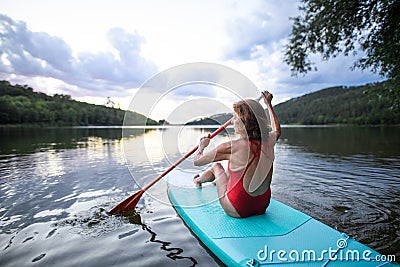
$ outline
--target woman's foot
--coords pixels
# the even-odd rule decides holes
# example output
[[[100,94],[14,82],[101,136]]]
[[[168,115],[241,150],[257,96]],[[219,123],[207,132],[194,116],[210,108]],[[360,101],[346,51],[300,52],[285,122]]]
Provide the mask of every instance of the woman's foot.
[[[193,180],[196,187],[199,188],[202,186],[202,183],[200,179],[200,175],[198,174],[194,176]]]

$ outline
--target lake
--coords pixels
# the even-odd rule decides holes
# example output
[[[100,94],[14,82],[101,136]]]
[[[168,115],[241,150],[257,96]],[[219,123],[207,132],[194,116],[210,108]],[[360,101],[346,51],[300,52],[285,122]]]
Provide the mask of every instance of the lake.
[[[0,266],[215,266],[221,264],[191,233],[170,205],[166,193],[166,181],[159,182],[143,196],[137,207],[137,213],[129,217],[109,216],[106,212],[155,177],[197,144],[199,138],[214,130],[197,127],[137,128],[122,129],[117,127],[88,127],[84,128],[0,128]],[[274,173],[272,184],[272,197],[307,214],[352,237],[385,255],[396,255],[396,260],[400,258],[400,127],[325,127],[287,126],[282,128],[282,135],[276,146]],[[192,158],[188,158],[169,176],[189,177],[205,169],[193,167]],[[214,138],[211,146],[232,138],[232,129]]]

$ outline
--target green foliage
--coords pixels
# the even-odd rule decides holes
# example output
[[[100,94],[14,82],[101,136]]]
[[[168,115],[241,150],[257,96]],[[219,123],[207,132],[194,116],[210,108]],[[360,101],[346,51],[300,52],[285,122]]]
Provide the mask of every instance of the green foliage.
[[[335,87],[326,89],[299,97],[277,105],[274,107],[281,124],[355,124],[359,125],[396,124],[400,124],[400,113],[392,108],[390,100],[391,96],[390,87],[386,86],[388,82],[384,82],[355,87]]]
[[[6,81],[0,81],[0,124],[34,124],[50,126],[86,126],[91,125],[95,126],[106,125],[122,125],[125,114],[124,110],[112,108],[104,106],[84,103],[72,100],[70,96],[57,94],[53,96],[49,96],[43,93],[34,92],[29,86],[13,85]],[[130,121],[130,125],[157,125],[156,121],[149,119],[138,113],[129,111],[128,114],[134,114],[134,120]]]
[[[292,30],[288,44],[285,48],[285,61],[291,68],[293,74],[304,73],[316,69],[313,62],[309,60],[309,54],[320,54],[325,61],[342,53],[347,56],[351,53],[355,56],[361,50],[363,55],[354,63],[353,68],[370,69],[379,74],[392,80],[392,84],[388,84],[393,92],[390,101],[393,108],[400,110],[400,6],[400,0],[339,0],[331,1],[309,0],[303,0],[299,8],[303,15],[293,18]]]

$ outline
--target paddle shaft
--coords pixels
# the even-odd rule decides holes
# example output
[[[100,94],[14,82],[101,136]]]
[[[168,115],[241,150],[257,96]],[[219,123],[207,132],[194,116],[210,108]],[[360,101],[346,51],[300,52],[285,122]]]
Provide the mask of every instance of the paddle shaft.
[[[189,157],[198,149],[199,145],[198,145],[188,152],[182,157],[152,181],[141,189],[141,191],[146,191],[166,175],[183,161],[187,158]],[[231,118],[210,135],[208,137],[211,139],[217,135],[230,125],[232,121],[232,118]],[[262,95],[255,99],[255,101],[259,102],[262,98]],[[264,92],[267,93],[267,91]]]
[[[182,157],[162,173],[149,183],[140,190],[123,201],[111,210],[110,209],[109,214],[123,214],[135,208],[139,200],[145,191],[151,187],[161,179],[184,160],[194,153],[198,149],[198,145],[188,152]],[[228,121],[210,135],[207,137],[212,138],[216,136],[228,126],[231,124],[232,119],[229,119]]]
[[[151,187],[167,174],[177,166],[183,161],[187,158],[189,157],[198,149],[199,145],[198,145],[188,152],[182,157],[167,169],[152,181],[144,187],[141,189],[144,191],[148,190]],[[227,127],[231,124],[232,120],[232,118],[231,118],[224,124],[210,135],[208,137],[211,139],[217,135]]]

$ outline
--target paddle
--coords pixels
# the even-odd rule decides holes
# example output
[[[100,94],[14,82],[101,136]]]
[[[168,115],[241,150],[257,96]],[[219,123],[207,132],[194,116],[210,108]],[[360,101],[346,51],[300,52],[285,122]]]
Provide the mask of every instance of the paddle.
[[[116,214],[122,215],[134,209],[144,192],[154,185],[156,183],[177,166],[183,161],[194,153],[198,149],[198,145],[197,145],[167,169],[139,191],[129,197],[123,201],[111,210],[110,209],[109,214],[114,215],[118,215]],[[211,139],[217,135],[227,127],[231,124],[232,118],[231,118],[221,126],[218,129],[208,136]],[[262,95],[256,99],[257,102],[261,100]],[[266,94],[266,90],[264,93]]]

